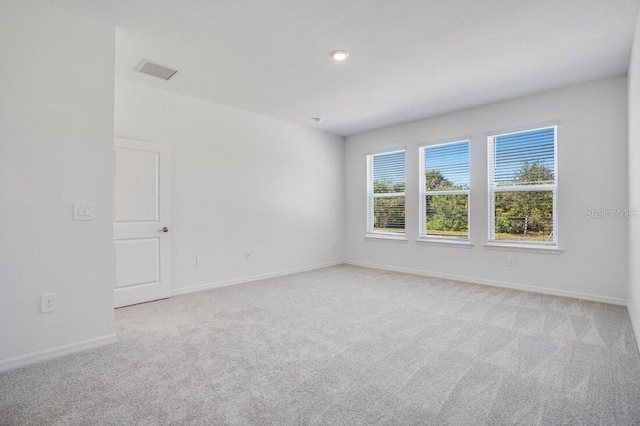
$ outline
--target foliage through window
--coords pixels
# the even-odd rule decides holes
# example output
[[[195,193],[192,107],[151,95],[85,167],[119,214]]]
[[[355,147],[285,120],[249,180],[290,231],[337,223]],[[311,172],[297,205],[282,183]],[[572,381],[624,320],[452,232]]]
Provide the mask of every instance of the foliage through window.
[[[400,235],[405,233],[405,150],[371,155],[367,156],[367,174],[368,178],[367,189],[367,232],[376,233]]]
[[[420,237],[426,237],[469,239],[469,197],[470,179],[469,156],[469,141],[461,141],[457,142],[421,147],[419,152],[420,164],[420,212],[421,222]]]
[[[489,239],[493,241],[505,241],[557,245],[557,222],[556,201],[557,179],[556,139],[557,130],[554,126],[540,129],[494,136],[488,138],[489,152]]]

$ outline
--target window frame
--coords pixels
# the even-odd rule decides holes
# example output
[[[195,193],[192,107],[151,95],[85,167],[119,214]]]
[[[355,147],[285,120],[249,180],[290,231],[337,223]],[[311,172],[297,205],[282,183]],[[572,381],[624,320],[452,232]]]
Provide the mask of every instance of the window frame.
[[[398,147],[387,150],[383,150],[369,153],[366,155],[367,175],[367,193],[366,230],[366,234],[365,238],[377,238],[395,240],[406,240],[407,231],[406,228],[406,202],[407,164],[407,154],[406,147]],[[393,154],[399,152],[404,152],[404,179],[405,189],[403,192],[385,193],[374,193],[373,166],[373,160],[375,156],[382,155]],[[374,228],[375,223],[374,208],[374,200],[377,198],[391,198],[393,197],[404,197],[405,225],[404,232],[390,232],[376,231]]]
[[[557,201],[558,177],[558,122],[548,124],[491,133],[487,135],[487,150],[488,218],[488,235],[487,246],[537,249],[546,250],[559,250],[559,235]],[[554,183],[548,184],[499,186],[495,185],[495,141],[497,137],[549,129],[554,128]],[[503,192],[548,192],[552,192],[552,228],[553,241],[496,240],[495,235],[495,205],[496,193]]]
[[[469,136],[459,139],[450,140],[443,142],[438,142],[419,146],[419,229],[418,240],[425,241],[464,244],[469,244],[471,240],[471,204],[470,200],[471,188],[471,145]],[[426,152],[427,148],[457,144],[466,142],[468,146],[469,189],[436,191],[430,190],[426,190]],[[461,237],[433,235],[428,234],[426,219],[426,213],[427,206],[426,197],[430,195],[467,195],[467,237]]]

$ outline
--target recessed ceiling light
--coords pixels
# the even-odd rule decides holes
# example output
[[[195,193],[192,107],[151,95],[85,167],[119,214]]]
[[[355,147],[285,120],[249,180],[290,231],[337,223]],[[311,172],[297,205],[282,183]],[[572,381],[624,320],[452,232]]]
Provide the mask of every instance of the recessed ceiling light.
[[[334,60],[338,61],[342,61],[346,59],[349,55],[349,54],[347,51],[343,50],[336,50],[332,52],[331,51],[331,56]]]
[[[322,118],[320,117],[312,117],[311,119],[316,122],[318,122],[322,121]]]

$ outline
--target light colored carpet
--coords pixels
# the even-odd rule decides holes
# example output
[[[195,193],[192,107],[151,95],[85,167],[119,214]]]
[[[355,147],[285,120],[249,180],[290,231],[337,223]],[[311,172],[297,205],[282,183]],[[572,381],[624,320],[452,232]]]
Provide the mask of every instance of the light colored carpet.
[[[623,307],[342,265],[321,270],[203,292],[116,310],[119,343],[10,372],[0,375],[0,424],[84,424],[236,424],[240,425],[357,424],[640,424],[640,359],[626,309]]]

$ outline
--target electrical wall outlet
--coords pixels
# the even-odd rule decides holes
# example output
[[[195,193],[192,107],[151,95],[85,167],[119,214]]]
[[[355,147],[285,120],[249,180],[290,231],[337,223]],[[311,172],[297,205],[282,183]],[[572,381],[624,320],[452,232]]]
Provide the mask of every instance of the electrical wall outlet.
[[[251,259],[251,252],[249,251],[245,251],[245,257],[247,260]]]
[[[53,312],[57,310],[57,294],[54,293],[50,294],[45,294],[41,296],[41,313],[48,313]]]
[[[510,267],[514,267],[516,266],[515,259],[513,256],[509,256],[508,259],[508,266]]]
[[[197,256],[196,257],[196,266],[202,266],[204,262],[204,257],[203,255],[199,255]]]

